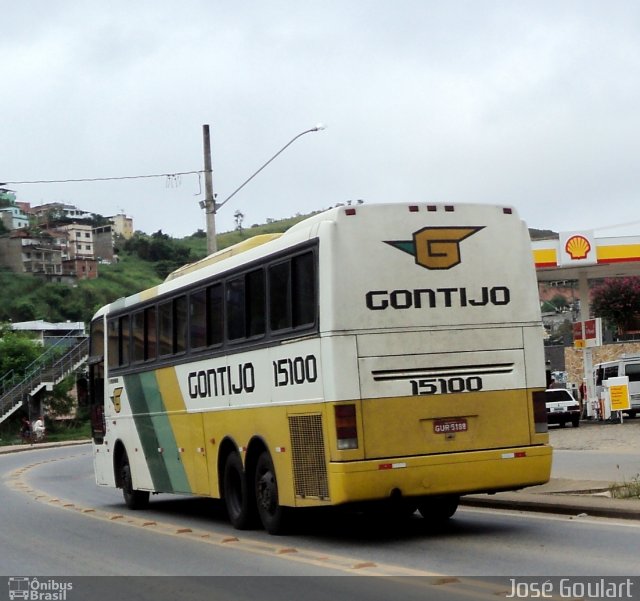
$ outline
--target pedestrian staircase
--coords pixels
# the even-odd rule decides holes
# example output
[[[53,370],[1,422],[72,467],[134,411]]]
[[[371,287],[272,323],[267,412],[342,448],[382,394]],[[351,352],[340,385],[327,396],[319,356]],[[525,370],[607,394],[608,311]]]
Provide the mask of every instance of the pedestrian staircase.
[[[70,337],[64,337],[56,344],[48,349],[29,366],[25,369],[24,373],[18,376],[11,372],[0,378],[0,424],[22,406],[25,401],[36,394],[43,388],[51,389],[56,384],[80,367],[88,358],[89,339],[85,338],[69,347]]]

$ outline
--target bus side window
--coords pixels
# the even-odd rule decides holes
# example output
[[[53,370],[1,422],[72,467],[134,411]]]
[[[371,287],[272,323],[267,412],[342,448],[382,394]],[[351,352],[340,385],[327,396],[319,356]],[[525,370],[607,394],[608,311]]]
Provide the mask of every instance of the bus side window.
[[[246,294],[246,336],[249,337],[264,335],[265,331],[265,279],[263,269],[257,269],[246,274],[245,284]]]
[[[107,326],[108,364],[109,370],[118,367],[119,363],[119,339],[118,320],[116,319],[109,320]]]
[[[206,326],[207,321],[206,300],[206,289],[202,289],[191,293],[189,297],[190,315],[190,349],[197,349],[205,347],[207,343]]]
[[[119,318],[119,366],[127,366],[130,362],[130,316],[126,315]]]
[[[133,362],[141,362],[145,360],[145,318],[144,311],[140,311],[133,314],[132,325],[132,333],[133,351],[132,356]]]
[[[292,258],[291,272],[292,270],[292,297],[293,319],[293,327],[297,327],[314,323],[316,316],[316,281],[314,257],[312,252],[308,252]]]
[[[182,353],[186,351],[187,347],[187,338],[188,328],[187,319],[188,315],[187,308],[187,299],[185,295],[178,297],[174,300],[174,353]]]
[[[290,272],[290,262],[286,261],[270,266],[269,271],[269,324],[271,330],[279,330],[291,328],[291,294],[290,285],[291,281]]]
[[[145,308],[145,360],[154,360],[157,355],[157,327],[156,306]]]
[[[158,329],[159,355],[162,356],[170,355],[173,351],[173,319],[172,300],[159,304],[158,313]]]
[[[244,275],[227,282],[226,287],[226,309],[228,333],[229,340],[237,340],[245,337],[245,288]]]
[[[223,294],[223,288],[222,284],[215,284],[207,288],[208,303],[207,312],[207,346],[222,345],[224,338],[224,317]]]

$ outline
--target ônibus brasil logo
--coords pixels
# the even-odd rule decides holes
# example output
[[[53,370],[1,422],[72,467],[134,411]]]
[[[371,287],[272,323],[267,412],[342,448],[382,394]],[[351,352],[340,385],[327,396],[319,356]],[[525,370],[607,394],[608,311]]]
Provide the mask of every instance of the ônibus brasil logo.
[[[61,581],[50,578],[12,577],[8,578],[9,597],[10,601],[21,599],[27,601],[68,601],[67,593],[73,589],[73,583],[66,581]]]
[[[404,241],[384,241],[388,244],[413,256],[417,264],[427,269],[438,270],[449,269],[461,263],[460,242],[481,230],[485,226],[452,227],[442,226],[440,227],[425,227],[413,233],[413,239]]]

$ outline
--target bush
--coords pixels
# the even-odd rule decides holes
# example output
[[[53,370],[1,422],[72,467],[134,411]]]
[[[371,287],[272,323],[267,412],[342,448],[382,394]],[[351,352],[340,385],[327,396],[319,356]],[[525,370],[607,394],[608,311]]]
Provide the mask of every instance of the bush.
[[[593,290],[591,302],[592,312],[594,316],[603,318],[606,322],[617,329],[620,334],[629,330],[631,325],[640,313],[640,277],[636,276],[622,278],[613,278],[605,280],[603,284]]]

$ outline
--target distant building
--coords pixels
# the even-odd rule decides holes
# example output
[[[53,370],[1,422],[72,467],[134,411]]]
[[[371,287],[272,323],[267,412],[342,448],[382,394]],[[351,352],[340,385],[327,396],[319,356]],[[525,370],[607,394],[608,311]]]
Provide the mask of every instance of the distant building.
[[[45,225],[61,220],[84,220],[92,218],[92,214],[81,210],[72,205],[61,203],[48,203],[30,208],[30,213],[36,217],[38,224]]]
[[[97,261],[92,258],[76,258],[63,261],[63,272],[67,280],[70,278],[74,281],[80,279],[94,279],[98,277],[98,272]]]
[[[117,226],[112,223],[93,228],[91,222],[93,215],[73,206],[61,203],[49,203],[30,208],[29,203],[17,203],[12,191],[0,188],[0,209],[0,217],[12,233],[0,237],[0,264],[15,272],[41,276],[51,281],[73,284],[79,279],[92,279],[98,277],[98,263],[114,263],[114,236]],[[133,221],[123,214],[111,218],[120,228],[123,236],[131,237],[133,233]],[[39,226],[28,231],[23,229],[35,220]]]
[[[25,228],[29,226],[29,217],[19,206],[16,205],[0,208],[0,217],[7,230],[12,230]]]
[[[48,235],[34,236],[26,230],[17,230],[0,237],[0,264],[17,273],[29,274],[50,281],[62,281],[63,272],[62,265],[62,248],[57,240]]]
[[[113,235],[114,237],[113,225],[107,225],[94,228],[93,230],[94,250],[95,257],[98,263],[113,263],[115,260]]]
[[[97,263],[95,255],[93,229],[90,224],[76,223],[59,226],[56,230],[66,236],[66,248],[63,254],[63,272],[67,278],[80,279],[93,279],[98,276]]]
[[[133,219],[123,214],[118,214],[118,215],[107,217],[107,218],[113,225],[113,230],[115,234],[121,236],[127,240],[133,237],[134,232],[133,225]]]
[[[73,224],[58,226],[57,230],[66,231],[68,234],[68,253],[69,259],[91,259],[95,258],[94,252],[93,231],[91,225],[85,224],[73,223]]]
[[[16,197],[15,192],[9,189],[0,187],[0,218],[6,229],[13,230],[28,227],[29,223],[29,218],[20,204],[16,202]]]
[[[14,191],[7,188],[0,187],[0,200],[8,203],[15,204],[16,196]]]
[[[28,332],[35,335],[35,339],[44,346],[51,346],[62,341],[68,341],[67,346],[75,345],[78,339],[86,337],[85,323],[81,322],[52,323],[41,320],[12,323],[10,329],[17,331]]]

